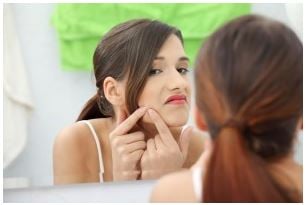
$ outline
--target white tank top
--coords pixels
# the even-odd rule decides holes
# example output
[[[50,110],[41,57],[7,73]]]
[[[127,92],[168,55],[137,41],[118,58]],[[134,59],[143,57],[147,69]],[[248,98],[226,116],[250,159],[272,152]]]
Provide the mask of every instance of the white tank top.
[[[202,168],[200,167],[194,167],[191,169],[192,175],[193,187],[197,202],[202,202],[203,181],[201,180],[203,180],[202,173]]]
[[[104,169],[103,158],[100,145],[99,139],[96,133],[94,128],[90,122],[86,120],[82,120],[84,121],[78,121],[80,122],[84,122],[89,128],[94,138],[96,145],[98,154],[99,164],[99,181],[100,183],[103,182],[103,177]]]

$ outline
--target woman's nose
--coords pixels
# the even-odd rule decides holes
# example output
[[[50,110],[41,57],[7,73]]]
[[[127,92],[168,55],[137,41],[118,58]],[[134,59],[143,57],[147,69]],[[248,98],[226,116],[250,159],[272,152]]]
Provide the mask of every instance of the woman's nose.
[[[182,90],[186,89],[189,85],[188,77],[184,74],[179,73],[177,69],[172,69],[168,76],[167,81],[168,89],[171,90],[178,90],[176,89]]]

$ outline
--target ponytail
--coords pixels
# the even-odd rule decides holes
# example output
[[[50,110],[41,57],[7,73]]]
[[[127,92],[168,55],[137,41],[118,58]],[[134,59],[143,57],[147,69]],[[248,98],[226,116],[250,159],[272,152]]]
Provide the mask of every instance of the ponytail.
[[[92,98],[91,97],[85,105],[81,112],[76,121],[85,120],[91,119],[102,118],[110,117],[114,115],[113,107],[112,106],[105,97],[102,96],[100,97],[97,92],[96,96],[95,94]]]
[[[290,202],[294,200],[289,197],[287,192],[278,184],[277,185],[265,168],[265,161],[255,154],[250,151],[247,147],[246,138],[243,137],[239,127],[231,126],[226,126],[221,128],[214,141],[214,149],[205,173],[202,196],[204,202]]]
[[[302,83],[303,79],[303,46],[301,42],[291,29],[279,22],[255,15],[245,15],[229,22],[213,33],[203,44],[198,54],[195,66],[196,104],[205,118],[209,131],[215,142],[209,163],[207,164],[203,181],[203,201],[208,202],[302,202],[301,192],[294,183],[290,182],[293,178],[284,171],[273,170],[274,164],[288,156],[292,150],[297,123],[303,109]],[[230,117],[247,124],[241,126],[237,122],[231,125],[221,124]],[[287,186],[292,183],[292,189]]]

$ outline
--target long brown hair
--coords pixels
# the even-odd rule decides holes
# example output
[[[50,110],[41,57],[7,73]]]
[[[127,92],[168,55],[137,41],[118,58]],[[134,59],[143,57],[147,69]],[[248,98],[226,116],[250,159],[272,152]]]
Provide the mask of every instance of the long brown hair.
[[[173,27],[156,20],[142,19],[135,20],[130,20],[113,27],[103,38],[96,48],[93,58],[94,72],[96,81],[97,93],[88,101],[76,121],[97,118],[114,117],[114,111],[112,105],[104,96],[103,83],[105,78],[109,76],[119,81],[123,80],[127,75],[126,97],[125,95],[128,110],[131,113],[137,109],[137,101],[146,81],[152,66],[153,61],[163,44],[170,34],[173,34],[177,36],[183,44],[183,40],[181,32],[177,29]]]
[[[302,61],[303,49],[302,44],[294,32],[282,23],[256,15],[247,15],[231,21],[219,29],[205,41],[198,55],[195,72],[196,88],[196,103],[206,120],[210,134],[214,141],[214,149],[203,180],[203,201],[210,202],[301,202],[301,196],[289,194],[287,190],[268,172],[266,166],[269,162],[283,157],[289,154],[292,150],[297,124],[303,110],[302,101],[303,66]]]

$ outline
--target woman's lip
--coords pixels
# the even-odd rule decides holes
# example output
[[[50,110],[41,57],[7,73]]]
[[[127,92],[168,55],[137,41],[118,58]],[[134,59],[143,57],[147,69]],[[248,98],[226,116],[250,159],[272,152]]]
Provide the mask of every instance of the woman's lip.
[[[166,100],[166,104],[174,102],[175,104],[180,103],[180,104],[184,102],[184,104],[187,100],[186,101],[186,96],[184,95],[173,95],[167,98],[169,99]]]
[[[166,103],[168,104],[172,104],[179,105],[187,103],[186,102],[186,100],[184,99],[180,99],[176,100],[172,100]]]

